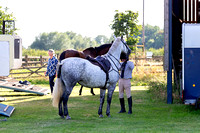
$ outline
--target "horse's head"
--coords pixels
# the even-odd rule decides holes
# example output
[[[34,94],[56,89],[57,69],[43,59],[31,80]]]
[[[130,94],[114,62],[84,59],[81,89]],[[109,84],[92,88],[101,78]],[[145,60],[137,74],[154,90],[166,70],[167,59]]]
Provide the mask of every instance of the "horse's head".
[[[121,45],[121,53],[122,53],[126,54],[127,58],[128,58],[131,52],[131,50],[126,43],[123,38],[123,36],[121,37],[117,37],[117,39],[114,35],[115,40],[119,42],[119,45]]]

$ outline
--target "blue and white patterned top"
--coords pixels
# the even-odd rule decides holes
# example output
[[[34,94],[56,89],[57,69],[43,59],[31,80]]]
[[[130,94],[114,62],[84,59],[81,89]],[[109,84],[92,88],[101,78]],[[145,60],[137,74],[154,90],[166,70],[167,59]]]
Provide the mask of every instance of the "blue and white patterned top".
[[[46,76],[49,75],[50,77],[56,74],[56,68],[58,61],[56,57],[54,55],[51,60],[51,58],[48,59],[48,63],[47,67]]]

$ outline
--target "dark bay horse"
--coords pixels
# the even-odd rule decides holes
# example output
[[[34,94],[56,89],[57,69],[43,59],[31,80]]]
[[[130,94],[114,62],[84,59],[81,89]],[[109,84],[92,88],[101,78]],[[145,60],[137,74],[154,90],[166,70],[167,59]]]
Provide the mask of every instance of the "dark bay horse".
[[[86,56],[91,56],[92,58],[96,58],[98,56],[106,54],[109,50],[113,42],[109,43],[111,44],[104,44],[98,47],[90,47],[82,51],[72,50],[66,50],[61,53],[59,60],[61,62],[63,59],[71,57],[79,57],[85,59],[88,57]],[[82,85],[79,91],[79,95],[81,95],[83,86]],[[93,88],[91,88],[91,94],[95,95],[93,91]]]

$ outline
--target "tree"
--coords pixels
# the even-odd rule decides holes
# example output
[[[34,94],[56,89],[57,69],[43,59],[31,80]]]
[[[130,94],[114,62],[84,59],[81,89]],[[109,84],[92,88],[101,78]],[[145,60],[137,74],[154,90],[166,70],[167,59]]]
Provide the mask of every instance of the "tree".
[[[152,26],[147,24],[146,26],[145,24],[145,48],[148,49],[152,48],[159,49],[163,47],[164,45],[164,31],[157,26]],[[142,41],[140,40],[139,44],[142,44]],[[143,30],[139,31],[142,32],[142,31]]]
[[[35,49],[47,50],[52,48],[53,49],[57,50],[71,48],[71,44],[70,40],[67,35],[68,34],[63,33],[53,32],[49,33],[43,33],[39,35],[31,45],[30,48]]]
[[[8,9],[7,6],[4,10],[0,5],[0,29],[3,29],[3,20],[6,20],[4,21],[9,20],[16,20],[12,13],[10,13],[12,14],[8,13]],[[6,25],[5,29],[7,30],[5,31],[7,35],[8,34],[13,34],[13,32],[17,30],[15,29],[17,28],[13,29],[13,23],[8,23],[10,22],[6,23],[5,27]],[[3,34],[2,30],[0,30],[0,34]]]
[[[114,30],[114,34],[117,36],[120,36],[125,35],[126,39],[128,45],[134,46],[138,41],[139,43],[139,36],[137,36],[141,33],[139,31],[141,28],[141,26],[137,25],[138,21],[137,19],[138,17],[138,13],[132,12],[134,11],[127,10],[127,12],[126,10],[124,14],[123,12],[119,13],[117,10],[115,15],[114,18],[113,23],[111,25],[111,29]]]
[[[97,45],[96,41],[91,39],[92,38],[84,37],[80,36],[82,35],[77,35],[76,33],[70,32],[58,33],[60,32],[51,32],[49,33],[43,33],[36,37],[34,42],[31,44],[30,48],[35,49],[47,50],[51,48],[56,50],[73,49],[82,50],[88,47],[92,47],[97,46]]]
[[[98,44],[103,44],[110,43],[108,38],[104,35],[98,35],[95,39]]]

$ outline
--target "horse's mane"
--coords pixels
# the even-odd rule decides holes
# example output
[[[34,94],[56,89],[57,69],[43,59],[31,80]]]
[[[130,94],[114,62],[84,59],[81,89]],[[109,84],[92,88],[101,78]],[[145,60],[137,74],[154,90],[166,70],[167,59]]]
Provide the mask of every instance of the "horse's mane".
[[[98,51],[102,51],[101,50],[106,48],[110,48],[113,42],[109,44],[104,44],[98,47],[96,47],[94,48]]]
[[[94,47],[90,47],[84,50],[83,51],[83,52],[87,50],[92,51],[90,50],[95,50],[95,48]]]

